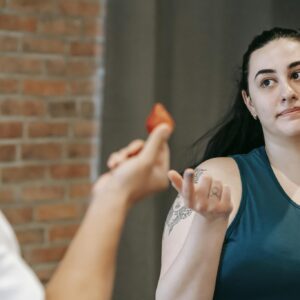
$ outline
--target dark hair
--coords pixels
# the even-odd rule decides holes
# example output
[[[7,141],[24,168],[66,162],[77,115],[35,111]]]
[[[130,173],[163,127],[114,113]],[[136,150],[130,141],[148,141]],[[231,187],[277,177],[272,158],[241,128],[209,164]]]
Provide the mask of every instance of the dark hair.
[[[243,57],[242,67],[240,77],[238,84],[238,88],[234,103],[230,109],[216,126],[207,132],[193,143],[191,147],[196,152],[198,152],[198,147],[202,145],[204,141],[208,141],[202,157],[198,162],[192,164],[192,168],[194,168],[202,162],[208,159],[216,157],[247,153],[257,147],[264,145],[264,138],[262,128],[260,122],[254,119],[244,103],[241,93],[244,89],[249,95],[248,86],[248,78],[249,62],[251,54],[256,50],[264,46],[271,41],[282,38],[294,39],[300,41],[300,31],[296,30],[281,28],[276,28],[266,31],[264,31],[253,39]]]

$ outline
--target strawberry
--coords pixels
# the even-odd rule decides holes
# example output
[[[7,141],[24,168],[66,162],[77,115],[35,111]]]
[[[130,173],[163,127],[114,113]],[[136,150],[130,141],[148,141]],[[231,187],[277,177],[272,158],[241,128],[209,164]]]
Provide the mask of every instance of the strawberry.
[[[175,125],[175,123],[172,117],[161,103],[156,103],[153,107],[151,112],[147,118],[146,122],[146,126],[148,133],[151,133],[153,129],[157,126],[162,123],[166,123],[167,124],[173,129]]]

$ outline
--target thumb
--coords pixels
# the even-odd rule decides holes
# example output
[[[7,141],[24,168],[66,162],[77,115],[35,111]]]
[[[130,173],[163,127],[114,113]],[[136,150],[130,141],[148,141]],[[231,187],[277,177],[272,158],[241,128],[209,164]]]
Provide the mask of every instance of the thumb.
[[[168,173],[168,177],[171,182],[172,186],[174,187],[177,192],[181,194],[182,190],[183,182],[182,176],[176,171],[174,170],[170,170]]]
[[[149,136],[145,144],[144,148],[142,152],[143,154],[148,160],[153,161],[157,158],[157,155],[161,149],[161,146],[166,142],[167,142],[172,132],[172,128],[169,125],[165,124],[161,124],[154,129]]]

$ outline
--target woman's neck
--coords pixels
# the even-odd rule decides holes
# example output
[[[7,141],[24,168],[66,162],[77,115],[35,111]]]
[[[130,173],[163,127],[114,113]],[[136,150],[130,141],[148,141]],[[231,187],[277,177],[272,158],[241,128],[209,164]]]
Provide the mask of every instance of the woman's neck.
[[[265,146],[268,157],[272,166],[281,172],[292,181],[296,184],[300,186],[300,138],[291,140],[293,139],[278,142],[273,140],[266,139],[266,146]]]

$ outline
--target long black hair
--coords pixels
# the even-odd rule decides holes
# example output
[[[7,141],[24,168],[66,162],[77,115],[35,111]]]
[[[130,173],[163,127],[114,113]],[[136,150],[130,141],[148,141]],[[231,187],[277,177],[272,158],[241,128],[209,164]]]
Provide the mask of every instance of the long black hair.
[[[250,113],[244,103],[242,96],[243,89],[249,96],[248,81],[249,61],[252,53],[256,50],[264,46],[271,41],[282,38],[287,38],[300,41],[300,31],[296,30],[276,27],[270,30],[264,31],[253,39],[243,57],[240,79],[238,83],[238,87],[234,103],[230,109],[216,126],[207,132],[193,143],[191,147],[197,153],[198,148],[206,141],[208,141],[202,158],[196,162],[192,162],[192,168],[194,168],[204,161],[211,158],[230,155],[247,153],[257,147],[264,145],[264,138],[262,128],[259,120],[255,120]]]

